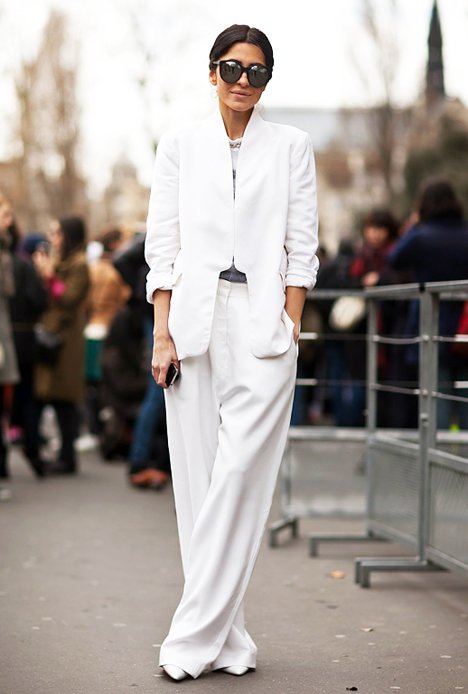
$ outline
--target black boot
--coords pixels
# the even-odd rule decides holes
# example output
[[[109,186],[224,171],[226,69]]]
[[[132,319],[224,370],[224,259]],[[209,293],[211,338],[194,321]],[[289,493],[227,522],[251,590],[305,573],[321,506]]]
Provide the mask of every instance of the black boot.
[[[30,466],[37,478],[44,478],[46,473],[46,466],[45,462],[41,459],[38,451],[26,450],[28,449],[23,449],[23,453],[28,462]]]
[[[72,475],[77,473],[77,467],[75,462],[71,463],[60,459],[54,463],[47,467],[47,475]]]
[[[0,433],[0,479],[8,479],[10,476],[8,461],[8,449],[2,435]]]

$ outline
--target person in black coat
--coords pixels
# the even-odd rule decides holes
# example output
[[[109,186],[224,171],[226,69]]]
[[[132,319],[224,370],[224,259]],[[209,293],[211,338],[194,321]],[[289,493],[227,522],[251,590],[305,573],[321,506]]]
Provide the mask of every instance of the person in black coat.
[[[429,282],[440,282],[468,279],[468,224],[463,218],[463,210],[452,185],[447,179],[435,178],[425,182],[420,191],[418,203],[418,221],[395,246],[388,258],[390,266],[398,270],[410,270],[414,273],[416,281],[422,284]],[[439,351],[439,389],[448,395],[466,396],[466,389],[454,389],[455,381],[468,381],[468,360],[455,354],[450,343],[441,343]],[[438,426],[445,429],[454,424],[464,429],[468,429],[468,404],[459,402],[440,399],[438,403]],[[439,332],[441,336],[453,337],[456,333],[464,302],[441,301]],[[419,302],[412,302],[408,319],[407,335],[419,335]],[[416,345],[407,347],[405,359],[416,368],[418,367],[418,351]]]
[[[9,304],[14,341],[21,381],[15,387],[10,421],[11,427],[19,427],[22,431],[23,452],[38,478],[44,476],[44,467],[39,454],[39,426],[40,406],[34,396],[33,385],[33,375],[36,356],[34,332],[34,326],[47,306],[48,294],[33,265],[28,258],[45,239],[42,235],[33,234],[26,238],[22,254],[18,253],[19,241],[19,234],[15,224],[10,227],[13,256],[13,269],[16,292],[10,299]]]
[[[121,455],[126,456],[131,442],[133,426],[146,390],[147,374],[145,369],[143,324],[139,315],[132,307],[128,305],[116,313],[109,326],[108,333],[104,339],[101,357],[101,394],[100,392],[102,427],[99,435],[101,453],[106,460],[110,460]]]
[[[129,481],[135,487],[161,489],[168,483],[170,470],[165,421],[165,407],[163,390],[154,382],[149,366],[149,360],[142,351],[141,355],[147,374],[146,389],[134,424],[129,452]],[[145,235],[138,235],[131,244],[118,253],[112,261],[124,280],[133,290],[128,304],[140,318],[145,339],[147,354],[151,354],[153,347],[153,307],[146,301],[145,290],[146,276],[149,270],[144,254]]]

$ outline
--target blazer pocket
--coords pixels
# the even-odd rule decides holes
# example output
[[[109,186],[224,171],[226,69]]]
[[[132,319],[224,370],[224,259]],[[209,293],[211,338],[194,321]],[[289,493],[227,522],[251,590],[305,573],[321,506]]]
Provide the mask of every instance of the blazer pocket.
[[[285,308],[283,308],[282,314],[282,318],[287,327],[293,332],[295,326],[294,322],[287,312]]]

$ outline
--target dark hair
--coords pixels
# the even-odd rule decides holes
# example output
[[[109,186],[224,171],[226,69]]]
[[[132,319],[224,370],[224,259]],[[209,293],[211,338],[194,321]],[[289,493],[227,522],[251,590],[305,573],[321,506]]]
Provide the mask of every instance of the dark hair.
[[[366,215],[363,221],[363,229],[370,227],[376,227],[382,229],[387,229],[389,240],[393,240],[397,238],[398,235],[399,225],[395,217],[389,210],[382,208],[375,208]]]
[[[85,224],[82,218],[75,216],[70,216],[59,220],[59,225],[63,235],[62,260],[67,259],[72,254],[78,250],[85,250],[86,230]]]
[[[463,209],[461,204],[451,183],[445,178],[438,177],[428,179],[422,183],[418,197],[418,207],[419,217],[421,222],[427,222],[443,218],[449,218],[461,220],[463,217]]]
[[[115,249],[115,245],[119,243],[122,239],[123,235],[122,230],[117,227],[111,227],[113,228],[108,228],[103,231],[98,239],[102,245],[104,253],[112,253]]]
[[[15,219],[13,221],[9,227],[7,231],[9,236],[9,248],[10,252],[14,253],[18,250],[20,243],[21,238],[21,234],[17,223]]]
[[[213,62],[219,60],[235,43],[248,43],[256,46],[260,48],[264,54],[266,67],[269,69],[271,75],[274,63],[273,50],[270,42],[266,35],[260,30],[246,25],[240,25],[234,24],[220,33],[216,39],[209,54],[209,66],[211,71],[215,69]]]

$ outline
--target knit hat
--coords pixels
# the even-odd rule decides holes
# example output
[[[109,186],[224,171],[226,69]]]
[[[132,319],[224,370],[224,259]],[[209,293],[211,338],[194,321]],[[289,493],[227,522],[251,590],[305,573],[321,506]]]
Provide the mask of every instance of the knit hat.
[[[39,232],[32,231],[28,233],[25,237],[23,241],[21,246],[21,250],[25,255],[32,256],[37,249],[38,245],[47,241],[45,235]]]

